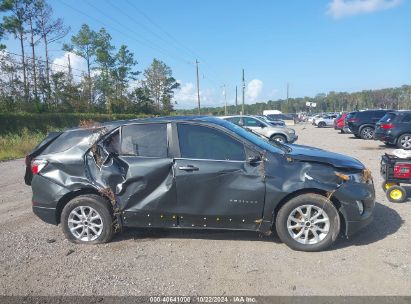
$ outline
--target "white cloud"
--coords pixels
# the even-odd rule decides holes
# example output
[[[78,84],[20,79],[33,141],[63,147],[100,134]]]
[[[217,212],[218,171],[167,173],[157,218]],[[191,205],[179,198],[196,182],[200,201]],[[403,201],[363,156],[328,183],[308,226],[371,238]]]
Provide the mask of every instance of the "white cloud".
[[[180,84],[180,88],[175,92],[174,99],[177,103],[174,108],[181,109],[189,109],[197,107],[197,88],[193,83],[189,82],[185,83],[179,80],[176,81]],[[200,90],[200,101],[202,107],[214,106],[218,106],[219,104],[214,102],[212,97],[213,91],[208,89],[204,90]]]
[[[52,70],[55,72],[68,72],[68,56],[70,56],[70,63],[72,70],[73,75],[75,80],[79,80],[81,75],[87,73],[87,68],[86,61],[81,57],[76,55],[76,54],[70,52],[66,52],[60,57],[58,57],[53,60],[52,65]]]
[[[327,14],[337,19],[339,18],[365,13],[369,13],[381,10],[389,9],[397,6],[401,4],[404,0],[332,0],[328,6]]]
[[[260,95],[262,91],[263,87],[263,83],[261,80],[257,79],[252,79],[248,84],[246,90],[246,96],[249,102],[254,102]]]

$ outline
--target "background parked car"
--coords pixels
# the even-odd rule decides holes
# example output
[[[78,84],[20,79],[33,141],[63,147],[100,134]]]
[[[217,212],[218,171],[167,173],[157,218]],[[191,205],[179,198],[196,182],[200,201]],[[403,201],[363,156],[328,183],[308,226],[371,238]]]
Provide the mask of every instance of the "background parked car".
[[[313,124],[321,128],[329,126],[333,126],[335,120],[337,116],[337,114],[333,114],[331,115],[325,115],[317,119],[315,119]]]
[[[267,122],[268,123],[274,126],[280,127],[284,127],[285,126],[285,122],[282,120],[273,120],[268,117],[264,115],[257,115],[254,117],[256,117]]]
[[[233,116],[219,117],[242,127],[246,127],[270,139],[283,143],[291,143],[295,142],[298,138],[296,134],[294,129],[289,128],[285,127],[275,127],[264,121],[258,118],[251,116],[246,116],[236,115],[238,116]]]
[[[374,138],[375,125],[386,113],[391,110],[366,110],[364,111],[358,111],[350,113],[349,117],[347,117],[346,122],[348,126],[351,131],[356,137],[364,139],[369,140]]]
[[[394,111],[386,114],[377,122],[374,137],[374,139],[382,141],[388,145],[397,145],[399,148],[409,150],[411,149],[411,111]]]
[[[343,114],[338,115],[334,122],[334,129],[339,130],[340,130],[341,133],[344,133],[345,119],[347,115],[347,113],[343,113]]]
[[[291,114],[269,114],[267,115],[266,115],[269,119],[274,120],[283,120],[287,126],[290,126],[295,125],[295,119],[293,115]]]

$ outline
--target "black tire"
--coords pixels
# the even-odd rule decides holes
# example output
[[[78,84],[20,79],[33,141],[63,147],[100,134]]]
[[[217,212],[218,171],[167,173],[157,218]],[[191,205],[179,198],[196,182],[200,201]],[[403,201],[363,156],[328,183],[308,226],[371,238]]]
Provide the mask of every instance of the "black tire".
[[[393,203],[403,203],[407,198],[406,194],[406,190],[403,187],[399,186],[391,186],[386,192],[386,196],[389,201]],[[399,193],[398,195],[397,197],[397,193]]]
[[[272,141],[276,141],[282,143],[287,143],[287,140],[285,136],[278,134],[276,135],[274,135],[270,138]]]
[[[383,181],[381,185],[382,190],[385,192],[391,187],[394,186],[399,186],[399,184],[397,183],[393,183],[385,181]]]
[[[326,123],[324,122],[319,122],[318,125],[319,128],[324,128],[326,125]]]
[[[277,233],[282,242],[294,250],[311,252],[324,250],[333,244],[340,232],[340,218],[337,210],[333,204],[324,196],[317,194],[313,194],[302,194],[288,201],[279,211],[276,217],[275,225]],[[323,211],[328,217],[328,232],[321,240],[316,243],[310,244],[303,244],[291,236],[292,231],[288,230],[287,224],[289,216],[293,215],[296,208],[301,207],[303,211],[305,205],[310,205]],[[310,237],[310,232],[312,237],[314,237],[314,235],[308,227],[307,232],[303,232],[304,237]],[[296,228],[297,234],[302,232]],[[301,229],[306,228],[304,225]]]
[[[109,204],[105,199],[97,195],[84,195],[76,197],[66,204],[61,213],[61,222],[63,231],[67,239],[73,243],[82,244],[96,244],[109,242],[111,240],[114,233],[113,226],[113,219]],[[71,225],[75,225],[80,228],[74,229],[73,233],[69,226],[69,218],[73,222],[77,222]],[[87,236],[92,235],[89,240],[84,240],[85,236],[81,239],[79,238],[86,229],[87,233]],[[78,209],[83,207],[85,215],[89,214],[87,220],[82,216],[83,212]],[[98,219],[92,221],[91,216],[96,216],[96,212],[99,217]],[[75,234],[79,234],[81,235],[76,237]],[[83,228],[85,224],[88,228]],[[93,233],[93,229],[98,233]],[[78,213],[81,216],[77,216]],[[103,227],[97,227],[101,225]]]
[[[369,140],[373,139],[374,135],[374,131],[375,131],[373,127],[369,126],[366,126],[362,128],[360,132],[360,137],[365,140]]]
[[[397,142],[397,146],[401,149],[410,150],[411,148],[411,134],[407,133],[406,134],[402,134],[398,139]]]

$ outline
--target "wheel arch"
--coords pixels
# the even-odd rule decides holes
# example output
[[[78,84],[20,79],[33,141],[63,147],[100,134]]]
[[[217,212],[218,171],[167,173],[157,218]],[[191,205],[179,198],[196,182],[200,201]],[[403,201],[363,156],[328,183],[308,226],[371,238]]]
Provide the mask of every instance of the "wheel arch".
[[[279,211],[287,202],[296,197],[305,194],[317,194],[325,197],[329,199],[334,206],[336,208],[340,218],[341,226],[341,231],[345,231],[346,219],[344,215],[340,211],[341,203],[337,198],[332,195],[329,197],[329,192],[325,190],[317,188],[302,188],[304,189],[299,189],[288,194],[283,198],[280,201],[276,206],[273,213],[271,225],[272,229],[275,227],[276,218]]]
[[[287,141],[289,140],[288,136],[284,133],[280,132],[272,132],[269,137],[271,138],[275,136],[283,136],[286,140]]]
[[[373,124],[364,124],[359,127],[359,132],[358,130],[359,134],[360,134],[365,127],[372,127],[375,131],[375,125]]]
[[[113,212],[111,204],[109,204],[109,198],[100,193],[97,189],[93,188],[81,188],[73,191],[67,192],[64,196],[60,198],[57,204],[56,211],[56,219],[57,225],[60,224],[61,216],[62,211],[67,204],[69,202],[73,199],[79,196],[86,195],[96,195],[103,198],[107,201],[107,206],[109,206],[110,212]]]

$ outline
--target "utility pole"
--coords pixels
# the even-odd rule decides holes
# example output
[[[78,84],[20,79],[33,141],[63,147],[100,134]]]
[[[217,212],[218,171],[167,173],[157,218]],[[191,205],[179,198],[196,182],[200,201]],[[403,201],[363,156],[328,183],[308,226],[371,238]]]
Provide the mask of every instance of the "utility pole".
[[[198,115],[202,114],[201,113],[200,100],[200,96],[199,79],[199,70],[198,65],[199,63],[197,59],[196,60],[196,68],[197,84],[197,91],[198,107]]]
[[[70,54],[67,54],[68,63],[68,67],[69,81],[71,82],[73,77],[72,76],[72,71],[70,58]]]
[[[224,89],[223,94],[224,92],[225,107],[225,115],[227,115],[227,106],[226,91],[226,85],[225,84],[223,85]]]
[[[242,90],[242,110],[241,114],[243,115],[245,114],[244,111],[245,94],[245,84],[244,69],[242,69],[242,81],[243,85]]]
[[[289,84],[287,81],[287,103],[288,105],[289,97]]]
[[[238,111],[238,98],[237,87],[236,85],[235,92],[235,112],[237,115]]]

